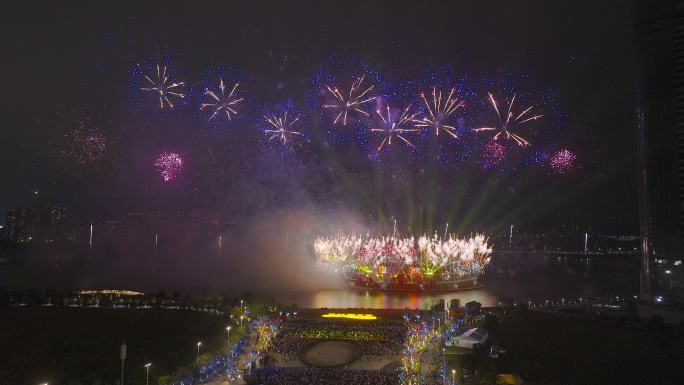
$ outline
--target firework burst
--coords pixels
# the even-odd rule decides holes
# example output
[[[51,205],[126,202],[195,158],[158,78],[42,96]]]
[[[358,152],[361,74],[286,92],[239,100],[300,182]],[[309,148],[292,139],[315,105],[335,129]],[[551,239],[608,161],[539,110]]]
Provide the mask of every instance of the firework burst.
[[[459,98],[454,96],[455,89],[453,87],[447,96],[443,97],[442,89],[438,91],[433,86],[432,95],[432,100],[429,102],[424,93],[419,94],[429,114],[418,121],[414,126],[428,128],[434,130],[437,137],[443,131],[455,139],[458,138],[456,132],[456,127],[449,123],[450,116],[456,112],[460,108],[464,108],[464,102],[459,100]]]
[[[185,84],[184,82],[174,82],[170,81],[166,66],[162,68],[157,63],[156,68],[156,74],[151,75],[147,74],[143,75],[148,83],[148,87],[141,87],[141,90],[156,93],[159,97],[160,108],[163,110],[166,104],[170,108],[175,107],[171,100],[174,96],[181,99],[185,98],[185,94],[180,92],[179,88]]]
[[[505,147],[496,141],[492,140],[485,146],[480,163],[483,169],[490,169],[496,166],[502,161],[505,156]]]
[[[377,97],[367,95],[374,89],[373,85],[364,88],[363,84],[365,74],[352,83],[348,93],[343,93],[335,86],[326,85],[325,87],[328,93],[333,97],[332,103],[324,104],[323,107],[332,111],[335,116],[333,124],[341,123],[345,127],[347,123],[349,113],[351,112],[368,117],[370,114],[363,109],[364,105],[372,101]]]
[[[376,110],[377,115],[381,118],[381,128],[372,128],[370,132],[381,133],[384,137],[377,149],[378,153],[386,146],[391,146],[393,138],[395,137],[401,140],[409,147],[416,148],[404,135],[406,133],[419,131],[419,129],[409,128],[405,128],[406,125],[416,122],[415,117],[418,115],[410,112],[410,105],[404,109],[398,118],[392,116],[391,110],[389,104],[386,107],[386,116],[382,113],[380,109]]]
[[[286,110],[281,117],[273,113],[266,117],[266,122],[272,127],[263,131],[269,137],[269,141],[276,140],[276,139],[280,140],[283,146],[288,146],[295,143],[295,138],[304,136],[301,131],[296,131],[297,124],[300,120],[301,115],[296,115],[293,119],[292,116],[288,116],[288,111]]]
[[[155,167],[161,176],[164,182],[169,182],[176,178],[182,171],[183,167],[183,160],[180,154],[173,152],[169,152],[165,151],[160,154],[155,163]]]
[[[406,283],[425,283],[431,280],[448,281],[463,279],[475,279],[481,275],[490,261],[492,249],[484,235],[478,234],[468,238],[460,238],[453,235],[443,238],[438,236],[404,237],[387,236],[378,238],[339,234],[333,237],[319,237],[314,242],[314,250],[317,262],[331,271],[340,272],[349,279],[362,279],[383,286],[399,283],[402,279]]]
[[[518,114],[513,113],[513,107],[516,95],[514,94],[509,103],[505,117],[501,112],[497,103],[493,95],[489,92],[488,98],[497,116],[498,124],[494,126],[482,127],[473,130],[477,132],[486,131],[498,131],[493,137],[493,140],[497,140],[503,136],[507,139],[512,139],[520,146],[527,146],[531,145],[528,141],[519,135],[512,132],[512,130],[527,122],[536,120],[544,115],[531,115],[529,114],[533,107],[533,106],[528,107]]]
[[[554,153],[550,159],[549,166],[553,173],[558,174],[566,174],[571,172],[574,170],[575,166],[576,155],[572,152],[566,149],[562,149]]]
[[[90,117],[87,116],[83,117],[74,117],[75,126],[64,133],[65,145],[61,152],[65,156],[74,161],[82,165],[87,165],[101,161],[105,158],[107,151],[107,138],[93,125]]]
[[[219,91],[215,92],[211,90],[206,90],[204,94],[211,98],[209,102],[200,104],[201,111],[207,108],[212,109],[212,113],[208,120],[211,121],[220,113],[224,113],[229,121],[233,116],[237,115],[237,111],[238,105],[245,99],[241,97],[237,98],[237,92],[239,85],[238,83],[234,84],[230,91],[226,92],[226,88],[223,79],[220,78]]]

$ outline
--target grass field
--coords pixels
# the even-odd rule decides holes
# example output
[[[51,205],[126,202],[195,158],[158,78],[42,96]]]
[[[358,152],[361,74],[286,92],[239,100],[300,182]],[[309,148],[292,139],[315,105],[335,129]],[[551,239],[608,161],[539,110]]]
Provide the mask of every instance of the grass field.
[[[521,374],[527,383],[542,384],[684,384],[684,344],[668,337],[658,337],[655,333],[614,327],[584,320],[530,312],[524,316],[518,315],[505,317],[500,324],[497,341],[509,353],[494,361],[499,372],[512,372]]]
[[[181,311],[90,309],[20,308],[0,308],[0,384],[36,384],[48,382],[52,385],[93,385],[118,383],[120,376],[119,346],[125,339],[128,349],[128,357],[126,361],[126,384],[144,384],[145,378],[144,362],[152,362],[150,373],[150,384],[156,384],[158,375],[169,374],[180,365],[192,365],[197,357],[196,342],[203,341],[202,350],[206,352],[215,351],[225,344],[225,323],[221,316]]]

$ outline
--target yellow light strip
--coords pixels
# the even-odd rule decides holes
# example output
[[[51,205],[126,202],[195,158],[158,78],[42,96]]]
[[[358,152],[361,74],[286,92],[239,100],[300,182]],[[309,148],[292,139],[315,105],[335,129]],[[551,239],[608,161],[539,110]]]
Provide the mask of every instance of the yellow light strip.
[[[359,320],[376,320],[377,318],[375,315],[371,314],[363,314],[343,313],[327,313],[322,315],[323,318],[341,318]]]

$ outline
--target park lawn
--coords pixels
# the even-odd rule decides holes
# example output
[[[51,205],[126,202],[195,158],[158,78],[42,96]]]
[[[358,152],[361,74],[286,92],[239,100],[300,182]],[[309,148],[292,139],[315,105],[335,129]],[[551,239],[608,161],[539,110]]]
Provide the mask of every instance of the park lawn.
[[[192,365],[196,358],[198,341],[202,341],[205,351],[218,350],[225,342],[225,323],[221,316],[184,311],[148,310],[30,308],[0,308],[0,384],[36,384],[46,382],[56,385],[93,385],[118,383],[120,376],[119,346],[126,340],[128,354],[125,373],[128,384],[144,383],[145,373],[144,364],[151,361],[150,384],[156,384],[158,375],[170,374],[179,365]]]
[[[571,384],[575,385],[590,384],[684,384],[684,344],[672,341],[668,344],[657,343],[656,333],[605,325],[587,320],[569,318],[533,312],[523,315],[514,315],[502,319],[496,340],[508,353],[494,360],[498,372],[511,372],[521,374],[527,383],[544,384]]]

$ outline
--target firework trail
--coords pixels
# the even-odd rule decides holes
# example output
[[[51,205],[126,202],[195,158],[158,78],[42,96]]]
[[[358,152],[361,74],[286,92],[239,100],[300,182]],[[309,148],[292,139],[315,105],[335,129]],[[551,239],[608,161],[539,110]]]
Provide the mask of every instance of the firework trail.
[[[550,159],[549,166],[554,174],[566,174],[574,171],[575,165],[576,155],[572,152],[566,149],[562,149],[554,153]]]
[[[168,182],[174,179],[182,172],[183,166],[183,161],[181,155],[177,153],[164,151],[157,159],[155,163],[155,167],[161,176],[164,182]]]
[[[348,93],[343,93],[335,86],[325,85],[326,89],[330,95],[334,98],[334,101],[328,104],[324,104],[323,108],[332,110],[335,115],[334,124],[340,123],[346,127],[349,112],[354,112],[367,117],[371,114],[363,109],[364,105],[374,100],[377,97],[368,95],[374,88],[373,84],[364,89],[362,85],[365,74],[352,83]]]
[[[516,126],[518,127],[527,122],[536,120],[544,115],[527,115],[532,110],[533,106],[527,108],[517,115],[513,111],[513,107],[516,95],[514,94],[508,106],[505,116],[502,115],[498,105],[493,95],[489,92],[488,98],[492,106],[496,113],[499,122],[497,125],[489,127],[481,127],[473,130],[477,132],[486,131],[497,131],[492,140],[496,140],[503,135],[507,139],[512,139],[520,146],[527,146],[531,145],[528,141],[519,135],[512,132],[512,131]]]
[[[383,115],[380,110],[376,110],[377,115],[381,118],[382,124],[382,128],[372,128],[371,132],[381,133],[384,137],[377,149],[378,152],[382,151],[383,147],[392,145],[392,141],[393,137],[399,138],[402,141],[409,147],[415,148],[415,146],[407,139],[402,135],[408,132],[416,132],[420,129],[404,128],[405,125],[416,122],[415,117],[418,115],[410,113],[410,105],[404,110],[397,119],[392,118],[391,110],[389,104],[386,107],[386,116]]]
[[[148,83],[148,87],[142,87],[141,90],[146,91],[153,92],[159,95],[160,108],[164,109],[165,103],[170,108],[174,107],[170,97],[176,97],[181,99],[185,98],[185,94],[181,93],[178,87],[184,86],[185,82],[171,82],[165,65],[162,70],[158,64],[156,66],[156,76],[152,75],[154,79],[146,73],[144,76]]]
[[[292,120],[292,116],[288,117],[288,111],[286,110],[282,116],[279,116],[272,112],[270,117],[266,117],[267,122],[272,128],[264,130],[265,134],[269,136],[269,141],[276,139],[280,140],[283,146],[287,146],[293,144],[296,137],[301,137],[304,135],[299,131],[295,131],[296,125],[295,125],[299,120],[301,115],[296,115]]]
[[[426,127],[434,130],[437,137],[443,131],[455,139],[457,138],[456,129],[453,125],[448,124],[449,117],[459,109],[464,107],[464,102],[459,100],[459,98],[454,96],[454,88],[451,89],[448,95],[444,98],[441,90],[437,91],[433,86],[432,95],[432,100],[428,101],[423,92],[420,96],[429,114],[418,121],[415,125],[417,127]]]
[[[226,88],[222,79],[220,79],[219,92],[215,92],[211,90],[206,90],[204,94],[212,98],[208,103],[202,103],[200,106],[200,110],[204,110],[205,108],[209,108],[213,111],[211,115],[208,119],[210,121],[215,118],[217,114],[224,112],[228,120],[231,120],[232,116],[237,115],[237,108],[239,103],[243,101],[242,97],[238,98],[236,92],[239,86],[239,83],[234,84],[231,90],[226,94]]]

